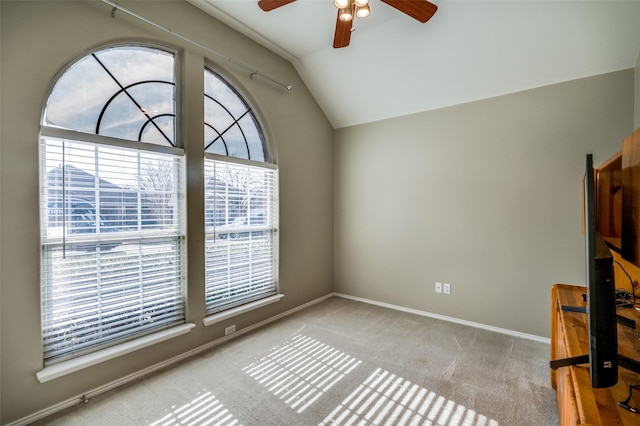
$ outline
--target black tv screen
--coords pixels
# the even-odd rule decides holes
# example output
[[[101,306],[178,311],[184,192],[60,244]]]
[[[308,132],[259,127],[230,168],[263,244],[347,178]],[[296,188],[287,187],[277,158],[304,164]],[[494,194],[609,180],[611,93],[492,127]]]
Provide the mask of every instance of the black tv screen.
[[[597,388],[609,387],[615,385],[618,379],[618,352],[615,294],[615,288],[613,270],[613,256],[601,235],[596,230],[596,202],[595,177],[592,159],[592,155],[588,154],[586,158],[584,211],[585,225],[586,280],[588,289],[588,299],[587,304],[589,339],[589,357],[591,381],[592,387]]]

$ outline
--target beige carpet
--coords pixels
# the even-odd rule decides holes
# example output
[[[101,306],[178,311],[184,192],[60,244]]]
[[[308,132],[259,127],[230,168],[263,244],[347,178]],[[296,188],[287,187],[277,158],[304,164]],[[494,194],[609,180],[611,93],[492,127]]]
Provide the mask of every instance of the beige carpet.
[[[549,384],[549,345],[401,312],[337,297],[333,297],[309,308],[228,342],[179,365],[93,399],[88,403],[74,407],[37,423],[41,425],[199,425],[243,425],[247,426],[326,425],[554,426],[558,424],[555,394]]]

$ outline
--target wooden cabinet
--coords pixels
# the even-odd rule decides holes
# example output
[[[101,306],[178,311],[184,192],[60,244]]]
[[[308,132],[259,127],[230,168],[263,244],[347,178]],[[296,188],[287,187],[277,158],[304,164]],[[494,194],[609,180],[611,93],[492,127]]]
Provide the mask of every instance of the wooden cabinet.
[[[622,152],[622,252],[622,257],[634,264],[640,266],[640,128],[623,141]]]
[[[640,127],[623,141],[621,150],[596,169],[596,205],[597,229],[612,247],[620,251],[623,258],[640,267]]]
[[[597,228],[603,237],[611,244],[618,248],[621,248],[622,224],[622,152],[620,151],[597,168],[596,181],[596,208]]]
[[[581,364],[551,370],[551,383],[556,392],[559,416],[561,426],[591,425],[614,426],[640,426],[640,414],[635,414],[618,406],[618,402],[626,399],[629,394],[629,385],[640,385],[640,375],[620,367],[618,384],[609,388],[593,389],[590,385],[589,364]],[[582,313],[562,311],[562,306],[587,306],[581,295],[587,291],[586,287],[558,284],[552,286],[551,305],[551,360],[579,356],[588,353],[588,334],[587,315]],[[619,353],[640,361],[640,340],[636,331],[618,324]],[[640,323],[640,312],[632,308],[620,311],[619,314]],[[635,389],[630,402],[631,407],[640,408],[640,389]]]

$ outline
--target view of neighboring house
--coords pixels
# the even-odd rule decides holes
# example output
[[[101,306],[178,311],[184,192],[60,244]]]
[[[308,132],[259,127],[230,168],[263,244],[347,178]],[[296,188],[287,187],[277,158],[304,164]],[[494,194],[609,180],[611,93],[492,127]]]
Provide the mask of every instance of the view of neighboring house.
[[[163,211],[171,206],[164,205],[150,197],[139,197],[137,191],[121,187],[101,178],[95,176],[72,165],[57,166],[48,172],[47,176],[49,187],[47,192],[48,226],[60,226],[65,214],[75,233],[83,233],[94,232],[98,228],[134,229],[139,226],[142,228],[160,226],[163,222]],[[138,209],[141,210],[141,223],[138,224]]]
[[[91,233],[98,229],[104,230],[147,228],[160,226],[171,216],[170,211],[172,207],[171,200],[163,196],[162,191],[155,190],[153,182],[141,183],[150,187],[145,193],[144,197],[138,195],[138,191],[128,188],[124,188],[71,165],[66,165],[51,169],[47,174],[49,188],[47,192],[48,227],[62,226],[65,210],[71,233]],[[207,206],[212,206],[205,212],[207,226],[262,224],[265,208],[265,192],[247,180],[227,173],[228,176],[212,178],[206,182]],[[141,210],[141,223],[138,225],[138,209]]]

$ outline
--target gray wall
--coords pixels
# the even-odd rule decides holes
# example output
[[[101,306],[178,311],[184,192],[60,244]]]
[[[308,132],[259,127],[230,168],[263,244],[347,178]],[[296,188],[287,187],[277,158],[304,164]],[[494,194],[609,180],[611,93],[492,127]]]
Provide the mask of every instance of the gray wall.
[[[291,64],[208,16],[186,2],[120,2],[125,6],[206,45],[294,86],[294,90],[289,92],[259,77],[250,78],[247,72],[215,57],[210,58],[216,69],[232,79],[258,110],[277,152],[280,174],[280,291],[286,295],[280,302],[228,321],[204,328],[201,321],[204,312],[202,258],[202,200],[196,197],[189,198],[189,281],[188,320],[198,325],[191,333],[43,384],[38,383],[35,373],[42,368],[39,297],[38,146],[39,120],[47,92],[55,77],[72,59],[106,43],[143,40],[175,48],[184,59],[183,73],[188,77],[182,91],[198,94],[184,105],[187,117],[184,140],[188,161],[200,161],[203,145],[202,83],[204,58],[209,55],[120,12],[110,17],[111,6],[98,2],[3,2],[1,19],[2,80],[0,151],[1,247],[1,363],[2,402],[0,423],[7,423],[222,337],[225,327],[233,323],[240,329],[330,293],[332,289],[333,129]],[[189,185],[198,187],[198,173],[189,175]]]
[[[633,130],[633,73],[632,69],[452,107],[335,131],[334,162],[334,288],[337,292],[540,336],[549,336],[550,287],[554,283],[584,283],[584,247],[581,232],[581,181],[586,153],[593,153],[597,165],[620,149],[623,138]],[[451,282],[452,295],[434,293],[434,281]]]

